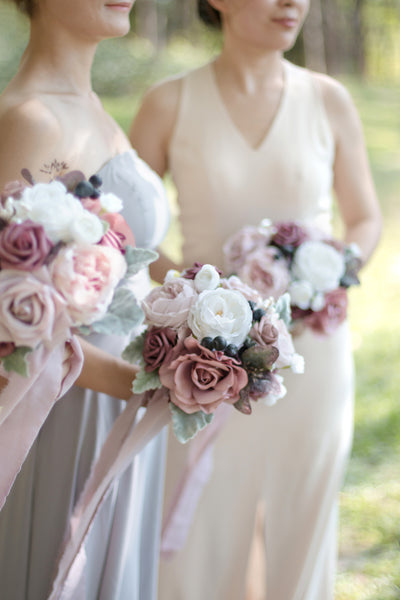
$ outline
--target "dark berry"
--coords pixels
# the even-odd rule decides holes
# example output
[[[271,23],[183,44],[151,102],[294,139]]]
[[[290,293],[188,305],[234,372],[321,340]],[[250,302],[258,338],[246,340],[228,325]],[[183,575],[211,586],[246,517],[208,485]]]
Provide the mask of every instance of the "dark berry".
[[[89,178],[89,181],[95,189],[101,187],[102,183],[102,181],[99,175],[95,174]]]
[[[253,301],[249,300],[248,303],[252,311],[254,311],[255,307],[256,307],[256,303]]]
[[[74,195],[80,198],[86,198],[91,197],[94,192],[94,188],[93,188],[92,184],[87,181],[81,181],[76,186],[74,191]]]
[[[93,192],[90,197],[92,199],[96,199],[100,197],[100,191],[96,189],[94,189]]]
[[[225,350],[225,354],[230,357],[237,357],[238,353],[238,348],[237,346],[233,344],[229,344],[226,348]]]
[[[213,340],[213,349],[214,349],[218,351],[224,351],[227,345],[227,341],[221,336],[216,336]]]
[[[253,320],[256,321],[260,321],[262,317],[266,314],[265,310],[259,308],[253,311]]]
[[[206,348],[212,350],[213,348],[213,340],[211,337],[207,336],[208,337],[204,337],[201,341],[201,345]]]

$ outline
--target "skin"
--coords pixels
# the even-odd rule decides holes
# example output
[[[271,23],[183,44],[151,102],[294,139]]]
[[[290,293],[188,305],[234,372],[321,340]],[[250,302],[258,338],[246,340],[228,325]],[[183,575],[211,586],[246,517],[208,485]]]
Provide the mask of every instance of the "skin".
[[[68,170],[79,169],[88,177],[97,171],[114,156],[130,148],[130,142],[115,122],[104,110],[98,97],[92,90],[90,72],[97,45],[102,39],[125,35],[129,30],[129,16],[134,0],[127,2],[125,6],[114,6],[119,0],[39,0],[30,24],[30,38],[17,73],[0,97],[0,190],[9,181],[21,178],[21,168],[28,168],[36,181],[48,181],[51,175],[45,167],[55,161],[67,163]],[[85,358],[82,372],[76,384],[126,400],[131,396],[131,387],[137,368],[96,348],[84,340],[80,340]],[[0,391],[7,381],[0,377]],[[65,371],[68,367],[68,349],[65,358]]]
[[[277,112],[283,88],[282,66],[283,52],[293,46],[308,10],[308,0],[210,0],[210,4],[219,11],[222,17],[223,48],[213,65],[219,91],[230,117],[249,144],[255,149],[265,137]],[[381,216],[368,162],[362,128],[357,111],[348,92],[340,83],[325,75],[312,73],[320,90],[335,141],[334,190],[344,225],[344,238],[347,243],[356,242],[361,249],[363,264],[369,259],[379,240],[381,228]],[[130,140],[142,158],[161,176],[168,172],[169,148],[178,110],[182,80],[178,77],[163,82],[150,89],[145,96],[130,131]],[[160,279],[167,268],[182,268],[163,256],[155,265],[152,272],[153,278]]]

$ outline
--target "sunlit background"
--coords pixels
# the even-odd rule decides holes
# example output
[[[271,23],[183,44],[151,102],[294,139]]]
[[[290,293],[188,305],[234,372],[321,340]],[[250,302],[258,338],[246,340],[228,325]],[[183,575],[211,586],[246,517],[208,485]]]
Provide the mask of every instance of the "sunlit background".
[[[336,600],[379,600],[400,599],[400,0],[312,0],[311,12],[301,37],[289,56],[293,61],[334,75],[349,87],[361,115],[373,174],[384,216],[384,234],[378,250],[362,276],[362,286],[351,291],[351,320],[357,375],[356,424],[353,452],[341,498],[340,558]],[[102,98],[105,106],[126,132],[143,92],[151,83],[163,77],[192,68],[205,62],[219,49],[219,37],[197,23],[194,0],[137,0],[132,19],[132,33],[124,39],[104,42],[98,50],[93,71],[94,88]],[[0,92],[14,74],[27,39],[27,22],[4,0],[0,0]],[[164,248],[174,257],[179,256],[180,237],[173,186],[167,180],[174,220]]]

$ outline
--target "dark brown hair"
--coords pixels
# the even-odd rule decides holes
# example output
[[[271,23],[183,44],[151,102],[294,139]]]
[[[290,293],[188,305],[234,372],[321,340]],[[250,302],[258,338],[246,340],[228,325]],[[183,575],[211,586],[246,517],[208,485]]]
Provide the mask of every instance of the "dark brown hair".
[[[35,0],[11,0],[17,7],[18,9],[29,17],[32,17],[34,12],[35,4]]]
[[[198,14],[201,20],[206,24],[217,28],[221,28],[222,23],[221,16],[218,10],[212,7],[207,0],[198,0],[197,4]]]

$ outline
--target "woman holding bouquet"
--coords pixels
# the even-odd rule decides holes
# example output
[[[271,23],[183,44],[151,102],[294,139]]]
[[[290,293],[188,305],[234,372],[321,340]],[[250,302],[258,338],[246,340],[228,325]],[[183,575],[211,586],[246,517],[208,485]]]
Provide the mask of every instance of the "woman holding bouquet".
[[[168,226],[168,205],[162,184],[158,176],[139,159],[124,134],[103,108],[91,86],[90,71],[97,45],[103,39],[125,35],[129,29],[129,16],[134,0],[15,0],[15,4],[30,17],[30,38],[17,74],[0,97],[0,189],[12,180],[22,180],[21,169],[28,169],[36,182],[45,182],[66,171],[79,170],[88,178],[98,172],[103,183],[102,192],[113,192],[124,201],[123,214],[134,233],[137,247],[156,247]],[[136,369],[118,358],[127,341],[119,337],[96,334],[81,342],[85,357],[82,373],[76,384],[56,405],[48,417],[17,478],[0,515],[0,576],[2,597],[15,600],[43,600],[48,597],[59,551],[73,509],[109,431],[125,404],[121,399],[129,399]],[[104,501],[85,544],[84,591],[79,594],[79,600],[99,598],[125,600],[155,598],[163,466],[163,437],[161,433],[139,456],[133,468],[128,468]],[[132,289],[139,298],[149,292],[150,282],[147,270],[132,278]]]
[[[276,221],[294,221],[322,228],[329,235],[331,224],[333,187],[344,224],[344,240],[359,245],[363,264],[370,258],[380,235],[380,214],[370,173],[359,118],[347,91],[336,80],[290,64],[282,56],[294,43],[308,10],[308,0],[198,0],[199,13],[204,22],[222,29],[223,41],[222,51],[210,64],[156,86],[148,92],[131,129],[131,140],[142,157],[162,176],[169,168],[177,187],[183,234],[183,263],[189,266],[194,260],[223,267],[223,243],[246,224],[257,226],[264,217]],[[353,370],[348,325],[344,321],[331,336],[320,337],[307,329],[295,339],[296,351],[305,357],[305,375],[284,377],[288,394],[271,409],[258,405],[248,420],[233,411],[215,444],[214,470],[202,494],[185,546],[173,559],[162,563],[160,580],[161,600],[243,600],[257,505],[265,509],[262,524],[265,549],[265,568],[259,569],[268,600],[330,600],[333,596],[336,551],[337,497],[351,445],[353,402]],[[180,447],[171,437],[168,450],[166,511],[191,446]]]

